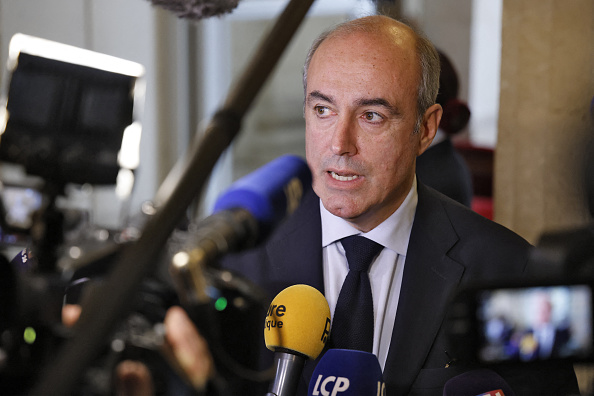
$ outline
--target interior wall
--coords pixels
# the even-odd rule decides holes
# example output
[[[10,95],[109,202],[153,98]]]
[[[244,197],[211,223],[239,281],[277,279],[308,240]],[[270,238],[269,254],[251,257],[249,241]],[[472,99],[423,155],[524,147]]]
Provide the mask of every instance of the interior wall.
[[[484,147],[492,149],[496,147],[497,141],[500,85],[502,4],[504,0],[473,0],[472,9],[470,37],[470,55],[468,103],[472,113],[468,128],[470,132],[470,139],[475,146]]]
[[[591,47],[594,40],[594,3],[590,0],[573,0],[569,2],[526,0],[503,2],[501,92],[499,121],[499,135],[495,159],[495,217],[497,221],[511,228],[535,244],[543,232],[580,226],[591,220],[586,205],[582,175],[585,141],[592,136],[592,122],[590,107],[594,91],[594,52]]]
[[[460,99],[468,101],[470,65],[471,35],[473,0],[444,0],[437,2],[429,0],[422,1],[410,0],[409,3],[416,3],[414,7],[410,4],[403,9],[405,18],[414,20],[433,43],[436,48],[444,52],[452,62],[458,74],[460,83],[459,92]]]

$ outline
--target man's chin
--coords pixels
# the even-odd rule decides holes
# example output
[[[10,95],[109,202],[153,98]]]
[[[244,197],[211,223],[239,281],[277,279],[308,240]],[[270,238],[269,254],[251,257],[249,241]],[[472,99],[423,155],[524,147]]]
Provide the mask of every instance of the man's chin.
[[[354,204],[343,199],[337,198],[335,196],[331,196],[325,199],[321,197],[322,203],[326,209],[332,214],[336,216],[344,219],[348,221],[356,220],[362,213],[360,209]]]

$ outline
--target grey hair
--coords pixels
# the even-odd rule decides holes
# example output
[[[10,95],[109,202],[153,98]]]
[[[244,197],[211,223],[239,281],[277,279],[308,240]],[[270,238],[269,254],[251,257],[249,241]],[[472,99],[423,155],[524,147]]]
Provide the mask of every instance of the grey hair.
[[[440,63],[438,53],[433,45],[425,35],[407,24],[412,29],[416,37],[416,43],[415,47],[419,59],[421,75],[417,93],[417,112],[414,133],[419,133],[424,115],[427,109],[435,103],[439,88]],[[347,35],[354,32],[378,32],[377,25],[370,23],[365,17],[341,23],[322,33],[314,40],[306,56],[303,69],[303,78],[304,98],[307,93],[307,79],[309,67],[314,54],[321,44],[330,37],[341,35]]]
[[[419,59],[421,71],[421,76],[417,94],[417,119],[415,128],[415,132],[419,133],[424,114],[429,107],[436,103],[436,99],[439,89],[440,63],[438,52],[428,38],[419,32],[414,31],[417,35],[416,45],[416,49]]]

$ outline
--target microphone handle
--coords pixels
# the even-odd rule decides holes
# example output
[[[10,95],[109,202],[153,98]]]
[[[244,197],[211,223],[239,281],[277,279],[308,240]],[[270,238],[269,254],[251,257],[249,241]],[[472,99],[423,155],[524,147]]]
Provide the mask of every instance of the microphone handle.
[[[306,358],[302,356],[286,352],[279,352],[275,352],[273,367],[274,365],[276,372],[274,379],[269,386],[269,391],[265,396],[294,396],[296,392],[300,377],[305,364]]]

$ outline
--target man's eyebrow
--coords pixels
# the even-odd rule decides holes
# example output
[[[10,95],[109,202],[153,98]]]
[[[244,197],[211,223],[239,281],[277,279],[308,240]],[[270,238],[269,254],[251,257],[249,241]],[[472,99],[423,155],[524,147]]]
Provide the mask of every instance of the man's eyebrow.
[[[396,107],[389,103],[386,99],[382,98],[368,98],[370,99],[363,98],[356,101],[357,106],[380,106],[385,108],[392,114],[397,115],[401,113]]]
[[[313,99],[319,99],[325,101],[329,103],[334,103],[334,102],[333,98],[322,93],[319,91],[315,90],[311,92],[310,92],[308,96],[308,101],[309,101]]]
[[[400,115],[401,111],[396,107],[392,105],[389,101],[383,98],[380,97],[376,98],[364,98],[358,99],[355,103],[357,107],[364,106],[380,106],[384,108],[391,114],[396,115]],[[333,104],[334,102],[334,98],[323,93],[317,90],[311,91],[308,96],[308,102],[313,99],[317,99]]]

